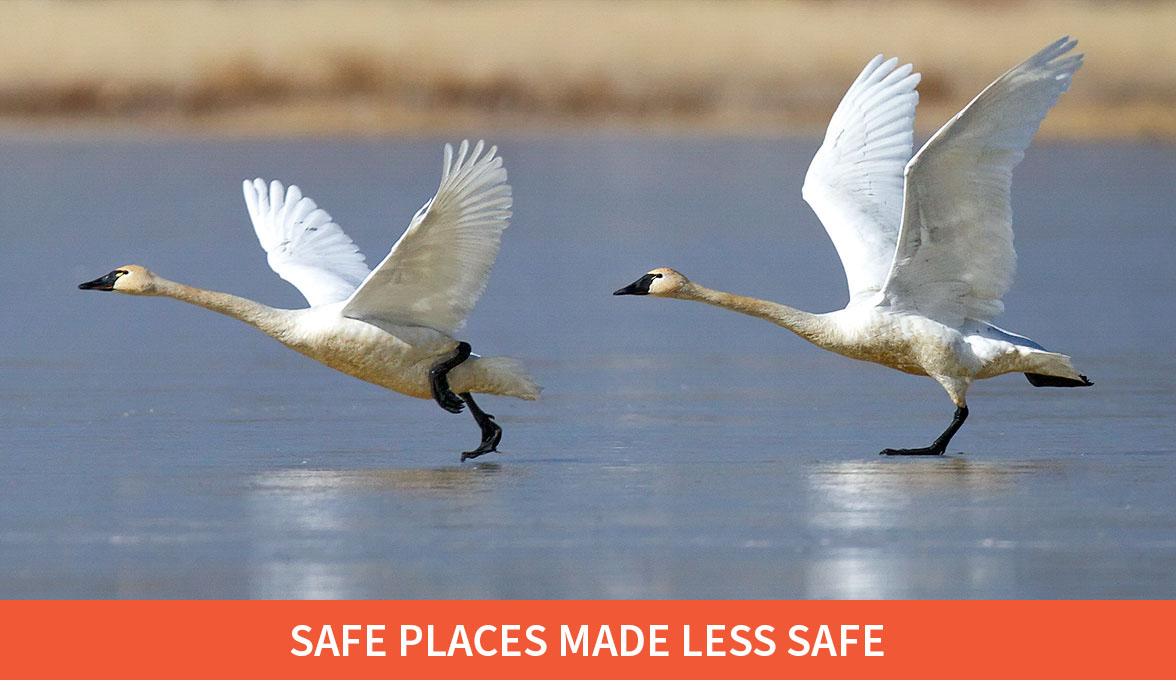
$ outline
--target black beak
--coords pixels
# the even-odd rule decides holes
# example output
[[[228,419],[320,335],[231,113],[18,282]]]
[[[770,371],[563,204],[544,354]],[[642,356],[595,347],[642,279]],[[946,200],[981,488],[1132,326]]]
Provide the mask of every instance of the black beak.
[[[87,290],[91,289],[109,291],[113,290],[115,282],[120,275],[126,273],[121,270],[114,270],[106,275],[97,279],[91,281],[78,284],[79,289]]]
[[[653,274],[646,274],[636,281],[625,287],[614,291],[613,295],[648,295],[650,286],[653,280],[657,277]]]

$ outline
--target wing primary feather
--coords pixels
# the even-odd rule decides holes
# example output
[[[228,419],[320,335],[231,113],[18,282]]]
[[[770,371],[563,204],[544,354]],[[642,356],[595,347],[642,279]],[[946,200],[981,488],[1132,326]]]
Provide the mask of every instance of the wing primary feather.
[[[505,168],[495,145],[487,148],[482,140],[471,147],[466,139],[458,147],[456,155],[452,145],[447,144],[443,152],[441,181],[437,192],[415,215],[409,226],[380,265],[365,279],[344,307],[344,314],[351,317],[427,326],[451,333],[462,325],[483,290],[497,253],[502,231],[508,226],[511,213],[511,192]]]
[[[311,307],[346,300],[368,273],[364,258],[351,240],[311,198],[305,197],[296,185],[285,186],[277,180],[267,183],[261,177],[241,183],[246,205],[260,244],[267,254],[267,262],[278,275],[298,288]]]
[[[801,192],[820,219],[835,247],[845,270],[851,305],[870,299],[881,289],[892,261],[902,209],[902,173],[913,147],[913,121],[919,95],[915,89],[921,78],[910,63],[901,65],[896,57],[886,58],[879,54],[872,58],[857,76],[832,115],[823,143],[813,158]]]
[[[986,323],[1004,310],[1000,299],[1011,286],[1015,269],[1010,195],[1012,174],[1049,109],[1068,88],[1074,72],[1082,65],[1082,54],[1067,55],[1077,43],[1064,36],[997,78],[930,138],[906,166],[903,218],[893,260],[883,291],[887,305],[915,310],[948,324],[958,324],[969,318]]]

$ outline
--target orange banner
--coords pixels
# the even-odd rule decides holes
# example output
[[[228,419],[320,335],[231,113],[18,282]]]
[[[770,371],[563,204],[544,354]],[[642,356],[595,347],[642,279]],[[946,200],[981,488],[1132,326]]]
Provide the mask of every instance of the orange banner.
[[[953,678],[1133,676],[1171,670],[1170,649],[1176,606],[1173,602],[1065,602],[925,601],[873,602],[778,601],[407,601],[344,602],[148,601],[5,601],[0,626],[5,677],[89,676],[99,671],[116,672],[122,677],[208,678],[211,674],[284,678],[385,677],[407,673],[443,677],[474,673],[478,679],[637,677],[655,672],[714,678],[717,673],[742,678],[774,677],[799,672],[826,678],[949,677]]]

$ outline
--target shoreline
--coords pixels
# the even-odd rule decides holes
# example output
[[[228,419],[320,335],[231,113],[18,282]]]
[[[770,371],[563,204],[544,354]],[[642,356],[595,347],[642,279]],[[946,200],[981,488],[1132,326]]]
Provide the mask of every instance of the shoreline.
[[[13,0],[0,27],[0,130],[89,130],[116,134],[123,129],[229,136],[349,135],[415,133],[461,129],[666,129],[727,134],[819,134],[861,66],[876,53],[898,55],[922,73],[917,133],[928,136],[998,75],[1063,33],[1077,37],[1087,63],[1040,129],[1043,139],[1176,140],[1176,44],[1167,28],[1176,24],[1176,3],[1140,2],[1113,3],[1012,0],[998,4],[915,0],[900,3],[707,0],[601,2],[504,0],[465,1],[253,0],[225,3],[212,0],[69,2],[62,0]]]
[[[313,111],[248,108],[209,115],[187,116],[170,113],[112,117],[102,115],[0,116],[0,138],[81,137],[101,139],[135,138],[146,135],[160,137],[246,139],[293,138],[302,136],[353,138],[456,134],[470,136],[541,136],[575,134],[642,134],[658,136],[796,137],[821,138],[833,109],[811,112],[800,120],[774,120],[767,117],[736,114],[710,116],[628,115],[586,116],[537,114],[533,112],[498,113],[438,111],[391,112],[375,117],[344,107],[318,107]],[[1048,116],[1034,137],[1035,142],[1107,142],[1176,145],[1176,112],[1157,112],[1147,106],[1134,110],[1065,110],[1065,98]],[[948,105],[920,105],[916,121],[916,147],[959,111]],[[1101,123],[1092,127],[1091,118]]]

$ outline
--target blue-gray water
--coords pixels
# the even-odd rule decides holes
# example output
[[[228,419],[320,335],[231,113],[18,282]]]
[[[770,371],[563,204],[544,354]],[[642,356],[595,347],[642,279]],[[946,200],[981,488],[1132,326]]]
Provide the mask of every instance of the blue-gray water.
[[[1020,271],[999,324],[1072,356],[1097,385],[1090,389],[1035,389],[1018,375],[980,382],[969,393],[972,414],[944,459],[879,459],[882,447],[925,445],[948,424],[953,406],[936,383],[825,353],[772,325],[702,305],[609,295],[653,266],[674,266],[703,284],[825,312],[843,305],[846,287],[835,252],[798,191],[817,139],[705,139],[618,134],[499,138],[515,190],[516,212],[485,295],[462,334],[480,353],[522,357],[547,388],[542,402],[482,399],[506,430],[501,453],[460,465],[457,454],[478,441],[473,419],[333,373],[238,322],[175,301],[79,291],[76,284],[134,262],[170,278],[283,306],[300,306],[300,295],[268,269],[244,212],[239,180],[257,175],[295,182],[329,211],[376,263],[438,183],[441,140],[175,141],[0,141],[0,597],[165,598],[613,598],[1176,598],[1176,352],[1173,347],[1176,276],[1176,151],[1167,146],[1035,144],[1015,176],[1014,204]]]

